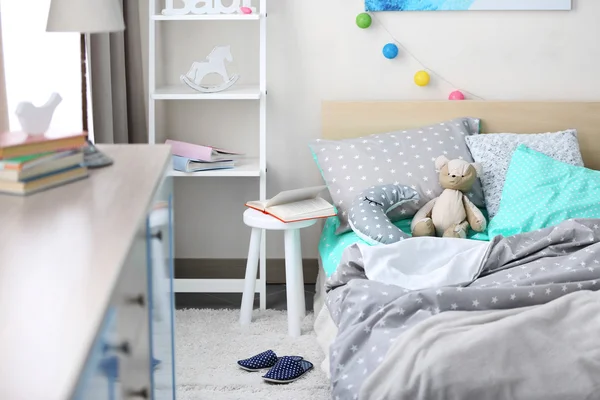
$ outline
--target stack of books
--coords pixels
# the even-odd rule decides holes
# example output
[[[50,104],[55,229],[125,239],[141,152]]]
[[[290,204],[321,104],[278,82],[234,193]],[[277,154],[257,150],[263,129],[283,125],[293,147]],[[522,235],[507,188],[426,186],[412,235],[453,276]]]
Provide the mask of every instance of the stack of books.
[[[82,133],[58,135],[54,134],[40,135],[28,135],[22,132],[6,132],[0,134],[0,193],[4,193],[23,196],[88,177],[87,167],[83,166],[83,154],[82,149],[86,144],[86,134]]]
[[[174,170],[188,173],[222,169],[230,169],[235,167],[235,162],[236,158],[244,154],[213,147],[172,140],[166,140],[165,143],[171,145],[171,150],[173,157],[173,166]]]

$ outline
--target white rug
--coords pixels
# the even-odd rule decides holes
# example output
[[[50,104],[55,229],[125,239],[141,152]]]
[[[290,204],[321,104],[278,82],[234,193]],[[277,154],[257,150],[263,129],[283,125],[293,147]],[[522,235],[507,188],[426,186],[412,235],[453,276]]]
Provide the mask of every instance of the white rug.
[[[252,324],[245,329],[238,324],[239,310],[203,310],[179,310],[176,314],[176,363],[178,394],[178,399],[183,400],[326,400],[330,398],[329,381],[319,367],[325,356],[318,345],[312,326],[315,315],[309,314],[304,320],[301,338],[292,338],[287,335],[287,315],[285,311],[268,310],[261,312],[255,310]],[[236,361],[255,355],[270,348],[279,356],[288,355],[300,355],[314,364],[314,368],[298,381],[285,385],[274,385],[265,383],[261,378],[264,372],[246,372],[237,367]]]

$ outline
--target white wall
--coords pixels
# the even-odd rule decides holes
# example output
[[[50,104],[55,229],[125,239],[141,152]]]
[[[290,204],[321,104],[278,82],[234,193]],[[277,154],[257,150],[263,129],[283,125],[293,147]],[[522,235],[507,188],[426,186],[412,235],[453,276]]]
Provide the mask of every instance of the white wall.
[[[368,31],[357,28],[354,21],[362,6],[361,0],[295,1],[271,0],[269,5],[268,76],[268,194],[273,195],[280,190],[321,183],[320,178],[307,146],[308,141],[320,136],[320,104],[322,100],[387,100],[444,99],[453,88],[434,80],[427,88],[418,88],[412,81],[413,73],[421,67],[401,51],[397,59],[390,61],[381,56],[381,47],[390,40],[388,34],[374,23]],[[600,2],[591,0],[574,0],[574,10],[570,12],[464,12],[396,13],[378,14],[394,35],[429,66],[454,83],[487,99],[556,100],[600,100],[600,80],[597,75],[600,58],[600,47],[597,41],[600,36]],[[249,232],[240,221],[244,201],[257,196],[255,181],[244,179],[191,179],[176,181],[177,258],[243,258],[246,252]],[[201,58],[216,43],[231,43],[238,70],[246,82],[257,82],[256,36],[257,26],[250,24],[190,23],[163,26],[165,36],[172,40],[163,62],[166,80],[175,82],[180,73],[186,70],[194,54]],[[254,141],[257,121],[253,114],[256,104],[231,103],[180,103],[170,103],[163,114],[171,136],[192,140],[204,137],[199,127],[206,127],[212,143],[244,148]],[[316,257],[319,231],[315,228],[303,233],[304,257]],[[283,257],[282,238],[274,233],[269,238],[269,257]]]

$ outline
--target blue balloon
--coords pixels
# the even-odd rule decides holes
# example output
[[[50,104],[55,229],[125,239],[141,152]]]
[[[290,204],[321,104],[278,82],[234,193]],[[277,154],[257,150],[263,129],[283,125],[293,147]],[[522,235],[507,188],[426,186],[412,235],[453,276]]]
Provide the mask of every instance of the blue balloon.
[[[391,43],[387,43],[383,48],[383,54],[386,58],[390,59],[394,59],[398,54],[398,48],[395,44]]]

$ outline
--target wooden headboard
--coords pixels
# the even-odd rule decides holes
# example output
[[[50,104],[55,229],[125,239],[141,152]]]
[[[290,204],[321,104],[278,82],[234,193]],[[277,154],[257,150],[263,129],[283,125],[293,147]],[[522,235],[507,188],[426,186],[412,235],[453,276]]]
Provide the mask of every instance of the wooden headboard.
[[[422,101],[406,102],[384,101],[371,101],[367,102],[324,102],[322,106],[322,138],[333,140],[419,127],[459,117],[474,117],[482,119],[482,133],[536,133],[551,132],[573,128],[577,129],[579,142],[585,165],[589,168],[600,170],[600,102],[514,102],[492,101]]]

